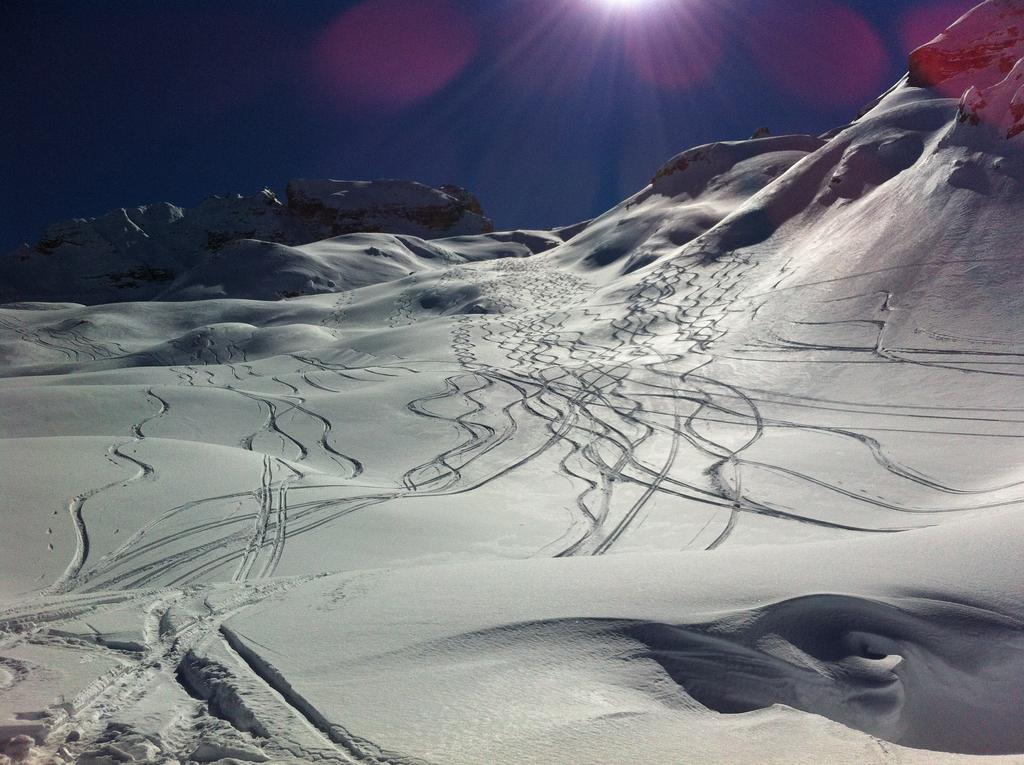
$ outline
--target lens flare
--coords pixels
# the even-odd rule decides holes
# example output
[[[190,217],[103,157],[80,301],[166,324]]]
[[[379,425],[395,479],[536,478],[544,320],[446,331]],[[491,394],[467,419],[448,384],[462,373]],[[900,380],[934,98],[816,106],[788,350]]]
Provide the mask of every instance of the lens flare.
[[[884,89],[891,62],[889,51],[877,30],[861,15],[839,0],[792,0],[786,4],[765,9],[750,28],[748,44],[760,68],[774,84],[807,103],[822,108],[848,108],[863,104]]]
[[[476,32],[470,17],[453,0],[366,0],[333,20],[316,41],[312,53],[314,75],[323,92],[332,98],[339,107],[353,110],[386,112],[404,109],[424,100],[442,89],[463,71],[475,55],[478,46]]]

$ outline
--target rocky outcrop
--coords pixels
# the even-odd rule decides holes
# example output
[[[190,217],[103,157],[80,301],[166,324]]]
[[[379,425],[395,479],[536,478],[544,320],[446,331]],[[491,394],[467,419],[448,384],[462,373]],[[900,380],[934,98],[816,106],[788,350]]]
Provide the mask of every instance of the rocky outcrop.
[[[990,126],[1007,139],[1013,139],[1024,134],[1024,57],[1007,74],[1005,79],[989,88],[982,89],[974,85],[967,90],[961,100],[959,111],[959,118],[961,123]]]
[[[479,201],[465,189],[451,185],[433,188],[415,182],[395,180],[359,181],[316,180],[297,180],[287,184],[288,209],[320,238],[350,233],[388,233],[413,235],[426,239],[449,236],[488,233],[494,231],[492,222],[484,216]]]

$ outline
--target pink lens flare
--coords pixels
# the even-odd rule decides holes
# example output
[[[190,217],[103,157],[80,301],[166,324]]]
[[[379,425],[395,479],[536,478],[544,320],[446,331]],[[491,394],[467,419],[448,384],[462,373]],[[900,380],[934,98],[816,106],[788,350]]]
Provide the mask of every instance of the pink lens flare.
[[[814,106],[844,108],[863,104],[884,88],[891,57],[880,35],[864,17],[836,0],[796,0],[784,5],[770,4],[770,14],[760,15],[750,27],[749,45],[757,61],[767,75],[776,85]]]
[[[439,92],[462,72],[474,57],[478,47],[476,30],[468,15],[452,0],[368,0],[334,19],[316,40],[312,52],[313,73],[319,87],[339,108],[356,111],[393,112],[410,107]]]

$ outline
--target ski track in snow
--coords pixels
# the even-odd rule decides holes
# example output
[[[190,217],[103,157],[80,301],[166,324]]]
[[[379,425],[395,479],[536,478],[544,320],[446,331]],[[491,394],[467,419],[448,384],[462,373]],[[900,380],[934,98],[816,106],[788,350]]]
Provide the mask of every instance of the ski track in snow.
[[[99,561],[90,554],[90,514],[108,496],[165,473],[131,453],[178,414],[172,395],[154,384],[141,389],[154,411],[130,427],[131,438],[112,442],[106,455],[126,476],[75,495],[67,505],[78,541],[69,567],[39,598],[82,592],[97,599],[54,612],[24,603],[6,617],[21,641],[39,641],[45,624],[131,602],[147,604],[146,649],[94,683],[61,713],[54,734],[136,703],[158,678],[157,665],[183,667],[196,660],[191,649],[219,632],[238,662],[235,672],[249,671],[320,738],[322,761],[409,764],[417,759],[385,753],[324,717],[222,624],[231,615],[302,579],[272,580],[290,541],[386,503],[468,494],[512,474],[528,473],[543,454],[561,454],[557,470],[576,487],[574,518],[560,544],[557,538],[540,553],[556,557],[610,554],[631,534],[655,496],[684,499],[716,511],[693,536],[708,551],[727,546],[744,513],[826,528],[878,533],[904,528],[899,517],[963,512],[1019,505],[1022,497],[950,507],[914,505],[878,499],[795,470],[744,456],[770,428],[825,433],[855,442],[884,473],[934,493],[964,497],[1020,488],[1024,480],[984,489],[958,487],[899,462],[870,434],[765,415],[761,407],[778,399],[709,376],[720,321],[739,300],[751,263],[725,259],[703,269],[675,262],[653,269],[629,294],[604,343],[569,319],[581,317],[586,285],[576,282],[568,296],[554,269],[530,267],[528,283],[538,292],[500,296],[506,305],[531,305],[530,309],[452,318],[448,338],[456,372],[443,377],[443,387],[408,401],[405,408],[413,416],[452,428],[458,443],[403,473],[393,489],[305,501],[302,493],[358,479],[365,469],[360,457],[344,454],[333,442],[340,424],[316,408],[321,395],[344,395],[347,386],[385,385],[423,372],[423,360],[350,367],[302,353],[290,356],[296,367],[286,374],[260,372],[261,363],[194,363],[169,367],[181,386],[232,393],[260,412],[260,428],[238,441],[246,452],[275,445],[277,453],[263,453],[261,473],[251,491],[197,498],[157,515]],[[940,353],[936,362],[920,349],[884,348],[885,322],[876,322],[877,344],[863,347],[810,346],[776,335],[740,352],[783,364],[796,354],[914,365],[971,375],[1006,374],[1007,355],[994,354],[1000,369],[984,368],[994,353]],[[892,513],[892,520],[871,526],[833,521],[775,506],[747,495],[743,474],[750,468],[777,473]],[[938,427],[1023,421],[994,410],[982,417],[900,407],[822,402],[787,396],[788,411],[867,412]],[[230,570],[230,582],[258,588],[241,590],[231,605],[172,629],[163,622],[171,607],[213,575]],[[161,532],[161,527],[190,513],[247,499],[254,509]],[[22,339],[80,360],[88,343],[57,347],[50,338],[5,321]],[[685,471],[710,478],[703,486],[673,475],[682,447],[704,466]],[[701,429],[705,423],[726,423],[743,434],[724,443]],[[539,426],[547,436],[525,451],[516,446],[517,433]],[[616,486],[634,485],[640,493],[619,499]],[[5,658],[16,681],[30,671]],[[128,594],[106,600],[101,593],[116,587]],[[216,687],[189,691],[215,697]],[[398,299],[402,317],[412,304]],[[505,365],[483,362],[497,354]]]

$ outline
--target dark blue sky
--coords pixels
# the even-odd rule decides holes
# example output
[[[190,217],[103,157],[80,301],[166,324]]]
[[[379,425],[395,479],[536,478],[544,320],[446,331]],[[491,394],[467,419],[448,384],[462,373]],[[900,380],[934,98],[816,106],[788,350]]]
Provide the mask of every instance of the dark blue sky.
[[[146,202],[169,201],[188,206],[215,192],[254,193],[265,185],[280,191],[294,177],[376,178],[395,177],[464,185],[475,192],[499,227],[553,227],[596,215],[644,184],[662,162],[681,149],[713,140],[746,138],[761,125],[778,132],[821,132],[856,115],[859,105],[903,74],[907,49],[973,5],[967,0],[654,0],[645,8],[609,10],[609,0],[217,0],[161,2],[6,0],[0,4],[1,194],[0,249],[36,238],[47,223]]]

